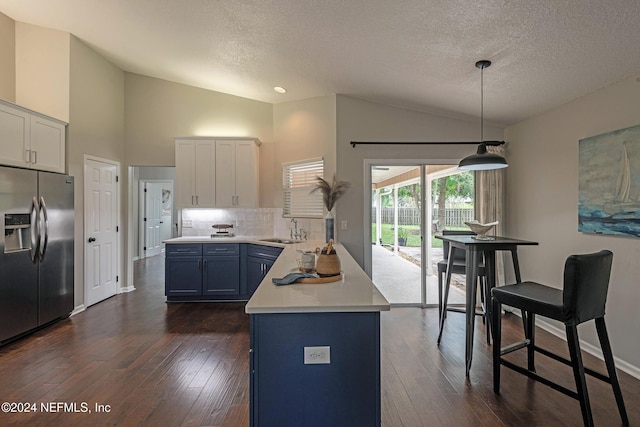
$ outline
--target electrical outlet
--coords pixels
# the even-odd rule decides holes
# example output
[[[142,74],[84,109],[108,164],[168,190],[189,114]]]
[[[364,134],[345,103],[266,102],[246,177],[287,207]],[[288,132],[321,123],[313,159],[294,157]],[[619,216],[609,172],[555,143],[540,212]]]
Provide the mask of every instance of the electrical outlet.
[[[341,220],[341,228],[342,230],[346,230],[347,228],[347,220]]]
[[[182,219],[182,227],[185,228],[192,228],[193,226],[193,220]]]
[[[316,347],[304,347],[304,364],[330,364],[330,346],[318,346]]]

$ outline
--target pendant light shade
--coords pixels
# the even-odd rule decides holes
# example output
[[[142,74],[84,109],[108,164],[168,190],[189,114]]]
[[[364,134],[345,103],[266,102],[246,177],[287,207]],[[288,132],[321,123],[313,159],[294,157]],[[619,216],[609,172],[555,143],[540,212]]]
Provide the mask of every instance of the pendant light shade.
[[[491,170],[495,169],[506,168],[508,165],[505,159],[500,155],[488,152],[486,143],[480,143],[476,153],[467,157],[460,161],[458,168],[464,170]]]
[[[481,70],[481,136],[480,141],[476,154],[471,155],[462,159],[457,168],[464,170],[490,170],[504,168],[508,166],[506,161],[502,156],[487,151],[487,145],[497,145],[499,144],[484,141],[483,128],[484,123],[483,108],[483,70],[491,65],[491,62],[487,60],[482,60],[475,63],[475,66]]]

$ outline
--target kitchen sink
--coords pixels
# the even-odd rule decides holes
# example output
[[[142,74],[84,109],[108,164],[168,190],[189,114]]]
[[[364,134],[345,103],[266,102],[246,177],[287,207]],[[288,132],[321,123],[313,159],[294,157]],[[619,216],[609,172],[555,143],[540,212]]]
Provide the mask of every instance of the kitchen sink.
[[[259,240],[261,241],[274,243],[287,244],[291,244],[302,243],[302,241],[289,239],[279,238],[268,238],[264,239]]]

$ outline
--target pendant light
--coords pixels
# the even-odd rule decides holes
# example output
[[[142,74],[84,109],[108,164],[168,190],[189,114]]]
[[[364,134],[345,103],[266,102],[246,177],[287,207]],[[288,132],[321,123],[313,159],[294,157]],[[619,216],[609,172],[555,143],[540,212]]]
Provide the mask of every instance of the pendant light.
[[[458,168],[464,170],[490,170],[504,168],[508,166],[506,161],[501,155],[487,152],[487,145],[498,145],[484,140],[483,127],[484,123],[483,108],[483,71],[491,65],[491,62],[487,60],[480,60],[474,65],[481,70],[481,137],[476,154],[466,157],[460,161]]]

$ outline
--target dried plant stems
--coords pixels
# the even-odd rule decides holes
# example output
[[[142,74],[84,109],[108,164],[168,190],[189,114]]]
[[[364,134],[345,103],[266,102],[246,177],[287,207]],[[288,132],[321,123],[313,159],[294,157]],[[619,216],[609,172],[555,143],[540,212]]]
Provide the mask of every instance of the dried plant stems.
[[[332,184],[320,177],[316,177],[317,182],[316,187],[310,192],[312,193],[319,191],[322,193],[324,206],[328,211],[332,210],[337,200],[345,194],[350,187],[350,183],[343,181],[337,181],[334,174]]]

